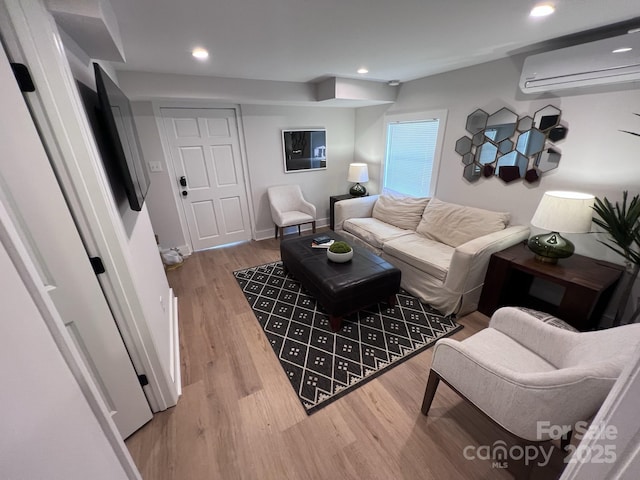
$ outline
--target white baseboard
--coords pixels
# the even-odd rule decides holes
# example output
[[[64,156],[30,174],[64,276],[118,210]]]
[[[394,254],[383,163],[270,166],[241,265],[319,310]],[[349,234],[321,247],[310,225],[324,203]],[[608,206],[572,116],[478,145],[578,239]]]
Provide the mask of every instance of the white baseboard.
[[[181,386],[180,352],[180,347],[178,321],[178,299],[175,295],[171,287],[169,291],[170,319],[170,374],[177,391],[178,397],[182,394]]]

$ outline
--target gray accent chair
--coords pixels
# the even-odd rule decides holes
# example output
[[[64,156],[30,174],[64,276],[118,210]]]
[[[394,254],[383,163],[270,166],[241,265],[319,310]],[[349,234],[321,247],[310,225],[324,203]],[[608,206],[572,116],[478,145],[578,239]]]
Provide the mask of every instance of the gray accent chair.
[[[631,362],[640,343],[640,323],[592,332],[575,332],[544,322],[529,312],[513,307],[504,307],[494,313],[487,328],[462,341],[442,339],[436,343],[430,372],[421,410],[427,416],[440,379],[491,419],[510,433],[528,441],[548,441],[550,430],[539,432],[537,422],[544,421],[550,425],[574,427],[578,421],[586,421],[596,414],[624,367]]]

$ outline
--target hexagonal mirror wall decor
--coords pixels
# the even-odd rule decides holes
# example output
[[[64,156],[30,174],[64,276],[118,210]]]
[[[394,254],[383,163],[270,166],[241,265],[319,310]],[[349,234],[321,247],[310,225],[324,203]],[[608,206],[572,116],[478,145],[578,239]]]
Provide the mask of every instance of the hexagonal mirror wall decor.
[[[477,163],[481,165],[489,164],[493,163],[496,159],[498,151],[498,147],[490,142],[486,142],[477,148],[475,159]]]
[[[484,131],[480,131],[474,135],[472,139],[472,143],[474,146],[478,146],[482,144],[485,140]]]
[[[523,155],[530,156],[538,153],[543,150],[546,138],[544,133],[534,128],[521,133],[518,137],[516,146],[516,150]]]
[[[488,178],[497,177],[506,183],[510,183],[520,179],[530,183],[539,182],[542,175],[558,167],[561,155],[555,144],[565,138],[568,131],[566,126],[560,124],[561,110],[553,105],[548,105],[534,112],[533,116],[526,115],[520,118],[516,113],[505,107],[490,115],[482,109],[477,109],[467,117],[465,129],[472,136],[465,136],[458,139],[455,145],[455,152],[462,156],[463,170],[463,178],[469,182],[476,182],[482,177]]]
[[[489,116],[484,132],[486,137],[498,143],[512,136],[515,132],[518,119],[517,115],[506,108],[502,108],[495,113]]]
[[[484,130],[486,126],[487,120],[489,116],[484,110],[478,109],[468,116],[466,125],[466,129],[470,134],[475,134]]]
[[[461,137],[456,143],[455,150],[458,154],[463,155],[464,155],[471,152],[472,146],[472,140],[468,137]]]
[[[465,166],[463,173],[465,179],[470,182],[474,182],[481,178],[482,168],[478,165],[472,162],[472,164]]]
[[[474,161],[474,155],[471,153],[467,153],[462,156],[462,163],[465,165],[469,165],[473,163]]]
[[[505,154],[509,152],[513,149],[513,143],[510,139],[506,139],[499,143],[498,150],[500,154]]]

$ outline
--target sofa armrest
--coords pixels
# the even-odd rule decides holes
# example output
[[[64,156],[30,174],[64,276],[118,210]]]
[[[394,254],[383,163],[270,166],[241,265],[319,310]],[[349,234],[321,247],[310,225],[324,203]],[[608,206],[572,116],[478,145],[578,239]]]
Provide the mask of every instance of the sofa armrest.
[[[490,258],[492,254],[505,249],[527,239],[529,235],[529,228],[525,226],[515,225],[493,233],[476,238],[459,246],[455,249],[444,286],[452,292],[465,293],[483,284]]]
[[[343,222],[350,218],[365,218],[372,217],[373,209],[379,195],[371,195],[339,201],[334,204],[334,231],[338,231],[343,229]]]

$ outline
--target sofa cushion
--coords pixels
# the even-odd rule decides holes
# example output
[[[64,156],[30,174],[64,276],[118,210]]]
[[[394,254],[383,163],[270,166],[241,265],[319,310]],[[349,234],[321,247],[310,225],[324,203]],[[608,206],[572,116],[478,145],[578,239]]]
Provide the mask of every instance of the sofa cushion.
[[[445,280],[447,275],[453,254],[455,249],[443,243],[428,239],[421,235],[413,233],[411,234],[390,240],[384,244],[383,249],[386,255],[393,256],[404,262],[409,264],[435,278],[441,281]]]
[[[374,206],[373,210],[372,217],[384,222],[400,228],[414,231],[421,220],[424,210],[430,199],[431,198],[423,198],[384,194],[379,197]]]
[[[444,202],[434,198],[429,203],[424,211],[422,218],[416,230],[419,233],[430,239],[442,242],[452,247],[456,247],[476,238],[504,229],[508,225],[510,214],[505,212],[498,212]]]
[[[402,229],[389,224],[374,218],[368,217],[366,218],[353,218],[345,220],[343,224],[343,230],[350,233],[376,248],[381,249],[384,243],[391,239],[414,233],[413,231]]]

